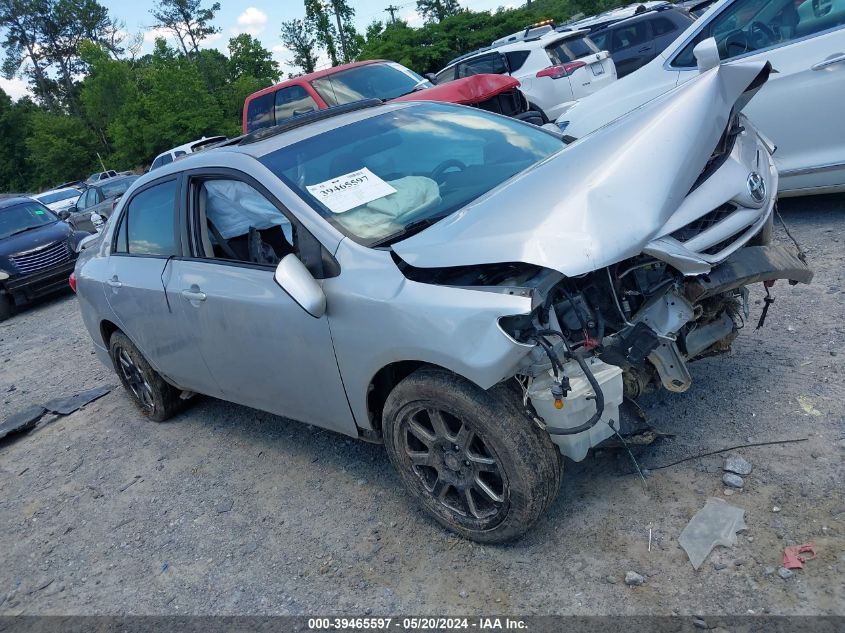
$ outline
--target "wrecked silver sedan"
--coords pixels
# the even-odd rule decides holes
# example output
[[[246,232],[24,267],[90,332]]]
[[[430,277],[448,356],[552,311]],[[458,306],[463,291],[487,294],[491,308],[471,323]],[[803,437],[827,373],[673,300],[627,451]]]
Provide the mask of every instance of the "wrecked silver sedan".
[[[553,501],[560,485],[562,455],[578,461],[619,428],[621,402],[656,386],[681,392],[691,385],[690,360],[725,351],[749,315],[746,285],[780,279],[809,282],[811,271],[791,249],[770,244],[777,178],[770,149],[738,111],[767,77],[768,67],[738,66],[716,68],[605,128],[574,142],[542,129],[472,108],[438,103],[360,104],[309,114],[143,176],[122,199],[99,240],[82,252],[75,273],[82,314],[101,359],[112,366],[145,416],[159,422],[174,414],[195,393],[206,394],[372,441],[382,441],[404,484],[436,520],[466,537],[486,542],[510,540],[526,531]]]

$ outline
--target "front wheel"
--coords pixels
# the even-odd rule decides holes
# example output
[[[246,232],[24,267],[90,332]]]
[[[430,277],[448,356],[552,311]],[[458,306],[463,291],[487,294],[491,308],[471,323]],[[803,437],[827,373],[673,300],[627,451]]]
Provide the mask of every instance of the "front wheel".
[[[553,502],[559,490],[562,464],[559,452],[546,433],[521,414],[510,391],[503,387],[484,391],[463,378],[442,370],[422,369],[412,374],[396,386],[389,396],[384,409],[383,432],[388,455],[406,487],[438,522],[466,538],[485,543],[499,543],[512,540],[524,534]]]

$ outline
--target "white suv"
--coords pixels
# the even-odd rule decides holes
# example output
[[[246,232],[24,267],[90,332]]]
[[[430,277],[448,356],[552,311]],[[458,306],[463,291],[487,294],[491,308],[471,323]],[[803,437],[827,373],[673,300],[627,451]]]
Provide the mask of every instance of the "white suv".
[[[487,73],[511,75],[520,81],[520,88],[531,104],[531,109],[541,111],[549,120],[553,120],[574,102],[616,81],[616,68],[608,52],[600,50],[590,39],[587,30],[559,32],[548,26],[544,28],[528,28],[524,33],[497,40],[493,46],[457,58],[435,76],[434,83],[439,84],[471,75]]]

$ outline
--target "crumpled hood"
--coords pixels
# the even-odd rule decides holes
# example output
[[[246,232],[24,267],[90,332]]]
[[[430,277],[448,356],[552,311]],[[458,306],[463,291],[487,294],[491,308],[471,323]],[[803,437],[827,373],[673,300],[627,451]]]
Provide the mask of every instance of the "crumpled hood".
[[[718,66],[577,141],[560,152],[520,174],[422,232],[392,246],[403,260],[416,267],[444,267],[506,262],[522,262],[550,268],[570,276],[589,272],[641,253],[646,244],[656,236],[688,194],[728,124],[732,108],[744,106],[752,92],[742,95],[751,85],[758,90],[769,69],[765,62]]]

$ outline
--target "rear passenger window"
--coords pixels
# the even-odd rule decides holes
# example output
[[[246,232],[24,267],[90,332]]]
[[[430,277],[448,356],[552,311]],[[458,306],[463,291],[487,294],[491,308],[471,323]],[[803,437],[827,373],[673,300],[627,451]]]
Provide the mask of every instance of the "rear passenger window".
[[[510,72],[516,72],[523,66],[530,54],[530,51],[524,50],[526,51],[513,51],[505,53]]]
[[[134,196],[130,201],[119,230],[123,230],[125,225],[127,248],[128,254],[154,256],[169,256],[177,254],[174,226],[174,218],[177,187],[177,180],[171,180],[146,189]]]
[[[659,17],[652,20],[651,21],[653,36],[656,37],[675,31],[675,24],[665,17]]]
[[[255,98],[250,101],[247,107],[247,131],[250,132],[263,128],[270,127],[275,124],[274,117],[274,93],[269,93]]]
[[[613,52],[623,49],[628,48],[645,43],[648,39],[648,31],[645,22],[640,21],[634,24],[616,29],[613,33]]]
[[[278,90],[275,94],[275,122],[278,124],[286,119],[318,109],[318,105],[303,87],[298,85]]]
[[[455,79],[456,66],[453,66],[442,71],[435,76],[434,84],[440,84],[448,82]]]
[[[572,61],[600,52],[600,50],[593,41],[586,37],[579,37],[560,40],[545,49],[554,64],[560,64]]]
[[[498,53],[484,55],[458,64],[458,68],[457,77],[461,78],[481,74],[507,74],[508,70],[505,65],[504,58]]]

